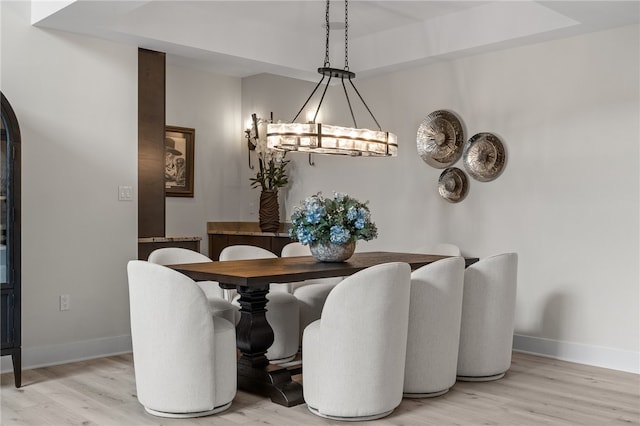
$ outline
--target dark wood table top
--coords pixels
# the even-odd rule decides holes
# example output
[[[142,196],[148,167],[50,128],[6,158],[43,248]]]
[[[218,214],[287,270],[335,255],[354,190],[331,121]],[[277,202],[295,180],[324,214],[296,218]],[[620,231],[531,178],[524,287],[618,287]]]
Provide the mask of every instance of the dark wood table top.
[[[386,252],[357,252],[345,262],[328,263],[320,262],[311,256],[290,257],[229,261],[214,261],[210,262],[168,265],[173,269],[185,274],[195,280],[211,280],[226,284],[246,286],[258,286],[270,283],[280,283],[301,281],[309,279],[343,276],[347,276],[364,269],[378,264],[390,262],[404,262],[409,264],[413,270],[425,265],[451,256],[410,253]],[[465,267],[478,261],[478,258],[465,257]]]

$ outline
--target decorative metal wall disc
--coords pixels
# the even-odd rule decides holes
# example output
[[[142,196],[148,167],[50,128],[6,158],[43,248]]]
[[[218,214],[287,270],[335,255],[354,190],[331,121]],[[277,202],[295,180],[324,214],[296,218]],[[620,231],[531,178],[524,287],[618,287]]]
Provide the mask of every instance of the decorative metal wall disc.
[[[420,157],[429,165],[436,168],[445,168],[455,163],[461,156],[464,142],[464,138],[462,126],[459,120],[453,113],[443,110],[431,112],[420,125],[417,132],[417,150]]]
[[[486,132],[474,134],[464,146],[463,155],[463,160],[466,171],[475,179],[482,182],[492,181],[499,176],[503,170],[505,164],[506,156],[503,144],[496,135]]]
[[[438,185],[439,194],[447,201],[454,203],[462,201],[466,196],[468,192],[468,180],[465,173],[461,169],[454,167],[449,167],[442,172],[439,178]]]

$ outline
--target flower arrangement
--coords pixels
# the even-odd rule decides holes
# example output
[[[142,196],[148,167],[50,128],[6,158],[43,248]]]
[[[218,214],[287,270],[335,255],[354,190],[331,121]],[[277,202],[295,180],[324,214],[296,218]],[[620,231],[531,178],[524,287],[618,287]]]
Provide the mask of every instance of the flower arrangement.
[[[270,121],[263,119],[255,119],[255,126],[248,130],[249,134],[248,137],[255,139],[255,150],[258,158],[259,166],[256,176],[250,179],[252,188],[260,187],[263,190],[275,190],[288,184],[288,177],[285,170],[289,161],[285,159],[286,155],[286,151],[280,151],[268,148],[267,143],[267,125]],[[257,128],[257,138],[255,134]]]
[[[332,243],[338,245],[346,244],[361,239],[368,241],[377,237],[377,227],[371,220],[368,202],[362,203],[346,194],[334,193],[334,198],[325,198],[321,192],[306,198],[299,206],[295,207],[291,217],[292,227],[289,232],[290,238],[304,245],[313,245],[317,243]]]

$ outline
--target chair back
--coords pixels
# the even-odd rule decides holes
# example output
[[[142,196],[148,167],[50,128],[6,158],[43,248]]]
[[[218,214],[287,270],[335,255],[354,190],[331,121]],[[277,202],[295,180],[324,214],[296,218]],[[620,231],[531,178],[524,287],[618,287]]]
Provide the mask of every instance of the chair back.
[[[402,395],[406,350],[410,287],[410,267],[407,263],[394,262],[373,266],[347,277],[334,288],[327,298],[319,323],[319,345],[311,356],[316,359],[308,381],[305,375],[304,393],[320,412],[330,416],[353,417],[375,415],[393,410],[401,401]],[[303,358],[307,355],[303,345]],[[307,368],[304,359],[302,368]]]
[[[198,263],[211,262],[210,258],[203,254],[186,248],[170,247],[166,247],[157,249],[151,252],[148,257],[148,261],[152,263],[163,265],[186,263]]]
[[[166,247],[153,250],[148,257],[148,262],[163,265],[167,265],[187,263],[200,263],[211,262],[210,258],[199,252],[184,248],[172,247]],[[219,298],[231,301],[229,291],[224,291],[219,287],[219,283],[212,281],[201,281],[198,284],[209,298]],[[230,320],[232,318],[225,317]]]
[[[224,248],[219,255],[219,261],[242,260],[273,258],[277,258],[278,256],[272,252],[261,247],[249,245],[232,245]],[[270,285],[270,291],[278,291],[291,293],[291,287],[289,283],[275,283]]]
[[[284,246],[281,252],[281,257],[312,256],[309,245],[304,245],[299,242],[291,242]],[[335,285],[341,281],[342,281],[343,277],[329,277],[331,278],[312,279],[299,282],[289,283],[290,287],[293,292],[300,287],[312,284],[331,284]]]
[[[465,269],[460,341],[458,363],[458,376],[477,377],[491,376],[503,373],[510,367],[512,351],[517,281],[517,265],[518,257],[516,253],[505,253],[483,259]]]
[[[224,248],[219,255],[219,261],[238,260],[243,260],[267,258],[275,258],[279,256],[268,250],[257,246],[247,245],[232,245]]]
[[[146,407],[171,412],[211,410],[216,399],[214,365],[211,361],[214,356],[214,324],[204,292],[188,277],[167,267],[139,260],[129,261],[127,266],[129,286],[131,333],[138,400]],[[203,380],[193,381],[193,371],[196,367]]]
[[[281,253],[281,257],[309,256],[311,256],[310,248],[309,245],[304,245],[299,242],[295,241],[287,244],[283,247]]]
[[[453,257],[440,260],[417,269],[411,274],[411,289],[404,385],[405,397],[415,397],[436,396],[446,392],[456,382],[456,376],[462,305],[464,271],[465,263],[463,257]]]
[[[288,291],[298,299],[300,311],[300,343],[302,340],[304,329],[311,323],[319,319],[325,302],[328,295],[337,284],[342,281],[343,277],[330,277],[328,278],[312,279],[296,282],[288,283]],[[293,242],[284,246],[281,253],[281,257],[311,256],[309,245],[303,245],[298,242]]]

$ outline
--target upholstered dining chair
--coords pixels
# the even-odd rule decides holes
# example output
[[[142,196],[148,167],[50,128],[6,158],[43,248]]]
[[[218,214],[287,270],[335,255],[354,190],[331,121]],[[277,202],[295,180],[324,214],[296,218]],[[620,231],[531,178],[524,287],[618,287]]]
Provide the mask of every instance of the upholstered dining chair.
[[[310,324],[304,331],[302,356],[303,364],[304,398],[311,413],[331,419],[355,421],[377,419],[390,414],[400,403],[402,399],[408,327],[410,283],[410,267],[407,263],[392,262],[367,268],[347,277],[336,286],[328,296],[320,319]]]
[[[240,316],[238,307],[226,299],[224,291],[216,281],[199,281],[195,283],[201,287],[209,302],[213,315],[224,318],[234,324],[238,322]],[[185,263],[198,263],[211,262],[211,259],[205,255],[189,249],[174,247],[165,247],[154,250],[150,253],[148,257],[149,262],[162,265],[167,265]]]
[[[344,277],[336,277],[334,278],[328,278],[307,280],[299,282],[290,283],[289,290],[296,298],[299,304],[300,318],[300,344],[302,341],[302,335],[307,325],[320,318],[321,312],[327,297],[330,292]],[[284,246],[281,253],[281,257],[311,256],[309,245],[303,245],[298,242],[293,242]]]
[[[297,299],[289,293],[287,284],[270,284],[266,307],[267,311],[266,318],[273,331],[274,337],[274,342],[265,355],[274,364],[284,363],[293,360],[298,352],[299,344],[299,308]],[[246,245],[232,245],[224,248],[219,255],[219,261],[256,259],[267,258],[277,258],[278,256],[268,250],[256,246]],[[233,304],[240,306],[239,295],[233,299]]]
[[[511,363],[517,282],[517,267],[518,257],[516,253],[505,253],[482,259],[465,270],[459,351],[457,370],[457,380],[476,381],[496,380],[504,376]]]
[[[421,267],[412,272],[406,359],[404,382],[404,397],[414,398],[439,396],[447,392],[456,382],[457,363],[459,343],[465,260],[461,257],[450,257]]]
[[[194,281],[182,274],[167,267],[140,260],[129,261],[127,268],[129,288],[131,329],[135,380],[138,400],[150,414],[163,417],[195,417],[213,414],[228,409],[237,391],[237,376],[235,326],[228,321],[212,315],[204,292]]]

